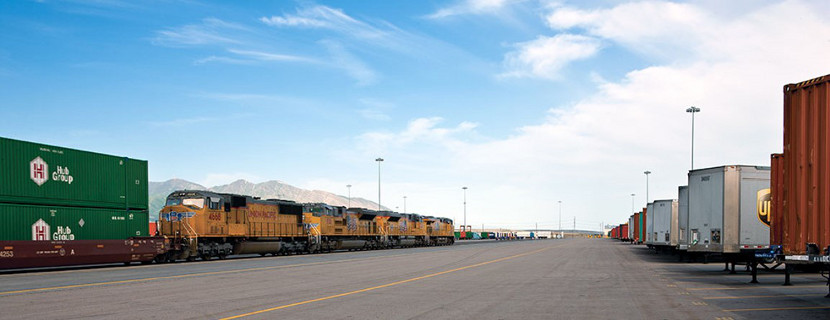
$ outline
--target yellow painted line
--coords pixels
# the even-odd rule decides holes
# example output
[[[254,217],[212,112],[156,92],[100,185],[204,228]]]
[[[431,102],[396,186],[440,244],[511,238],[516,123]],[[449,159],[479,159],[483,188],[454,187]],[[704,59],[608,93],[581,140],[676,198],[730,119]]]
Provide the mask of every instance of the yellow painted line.
[[[475,264],[448,270],[408,279],[353,291],[338,294],[315,299],[308,300],[280,306],[256,311],[229,317],[221,318],[221,320],[230,320],[264,313],[292,307],[321,301],[329,300],[346,296],[370,291],[416,281],[454,272],[498,262],[512,259],[540,252],[550,249],[554,247],[548,247],[524,253]]]
[[[769,308],[761,308],[739,309],[726,309],[721,311],[728,312],[733,312],[756,311],[770,311],[793,310],[800,310],[823,309],[830,309],[830,306],[817,306],[813,307],[791,307]]]
[[[382,256],[346,259],[333,261],[324,261],[318,262],[265,267],[250,268],[210,272],[186,274],[170,276],[144,278],[82,284],[61,286],[5,291],[0,291],[0,296],[15,294],[80,288],[110,285],[142,282],[169,279],[175,279],[204,276],[236,273],[243,272],[271,270],[307,266],[364,260],[370,260],[403,256],[417,254],[424,254],[430,252],[421,252],[419,253],[405,253]],[[179,266],[186,267],[194,264],[231,262],[234,260],[218,260],[216,261],[207,261],[184,263],[170,266]],[[275,257],[281,259],[298,258],[303,256],[285,256],[283,257]],[[99,272],[102,270],[78,270],[78,272]],[[73,272],[74,270],[59,271],[55,273]],[[165,265],[154,265],[152,266],[139,266],[142,267],[157,267]],[[10,277],[16,275],[6,275]]]
[[[375,257],[346,259],[333,261],[326,261],[307,263],[276,266],[251,268],[230,270],[210,272],[186,274],[170,276],[155,277],[102,282],[50,287],[28,289],[0,292],[0,296],[14,294],[55,290],[79,288],[131,283],[159,280],[185,278],[211,275],[215,275],[255,271],[271,270],[288,268],[345,262],[402,256],[408,254],[398,254],[394,255]]]
[[[782,286],[767,286],[745,287],[722,287],[700,288],[686,288],[686,290],[691,291],[715,290],[752,290],[772,288],[791,288],[795,289],[800,288],[813,288],[826,287],[826,285],[806,286]]]
[[[691,276],[681,277],[671,278],[674,279],[678,280],[689,279],[702,279],[722,277],[751,277],[751,274],[712,274],[714,275],[704,276]],[[761,277],[767,277],[776,276],[784,278],[783,277],[783,275],[779,274],[759,274],[756,276]]]
[[[815,296],[820,295],[820,293],[816,293],[814,294],[810,294],[788,295],[766,295],[744,296],[727,296],[705,297],[701,298],[704,300],[710,300],[731,299],[739,299],[750,298],[754,299],[761,298],[771,298],[790,297],[794,297]]]

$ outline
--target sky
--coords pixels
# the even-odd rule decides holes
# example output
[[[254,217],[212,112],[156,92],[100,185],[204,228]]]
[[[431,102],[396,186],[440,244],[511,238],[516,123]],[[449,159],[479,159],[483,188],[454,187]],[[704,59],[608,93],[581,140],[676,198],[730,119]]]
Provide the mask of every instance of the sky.
[[[648,178],[648,199],[674,199],[691,166],[692,118],[686,107],[700,107],[694,119],[694,168],[739,164],[768,166],[770,154],[782,151],[783,85],[830,74],[830,1],[549,1],[545,0],[267,1],[197,1],[44,0],[0,1],[0,136],[147,160],[151,182],[179,178],[213,187],[240,179],[258,182],[277,180],[299,187],[345,194],[377,201],[380,171],[381,204],[402,211],[405,195],[407,211],[464,221],[466,189],[466,222],[476,228],[560,228],[599,229],[602,224],[623,224],[634,211],[645,206]]]

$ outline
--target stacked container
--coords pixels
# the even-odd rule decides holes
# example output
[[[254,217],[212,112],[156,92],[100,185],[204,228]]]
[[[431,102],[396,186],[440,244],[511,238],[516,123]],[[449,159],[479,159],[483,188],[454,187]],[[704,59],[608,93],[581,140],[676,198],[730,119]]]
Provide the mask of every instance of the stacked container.
[[[148,207],[147,162],[138,160],[15,140],[0,137],[0,223],[0,241],[18,241],[124,239],[132,236],[148,236]]]

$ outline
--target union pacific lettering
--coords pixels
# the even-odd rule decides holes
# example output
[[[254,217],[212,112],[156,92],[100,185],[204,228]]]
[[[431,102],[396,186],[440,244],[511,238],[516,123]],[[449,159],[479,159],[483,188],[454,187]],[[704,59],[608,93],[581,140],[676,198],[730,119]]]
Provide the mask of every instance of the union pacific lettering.
[[[248,210],[247,214],[249,218],[276,218],[278,214],[278,213],[273,211],[255,210]]]

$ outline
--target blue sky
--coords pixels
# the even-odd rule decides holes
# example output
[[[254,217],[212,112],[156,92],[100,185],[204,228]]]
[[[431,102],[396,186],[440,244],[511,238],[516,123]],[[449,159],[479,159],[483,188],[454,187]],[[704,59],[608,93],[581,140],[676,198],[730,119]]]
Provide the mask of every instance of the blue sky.
[[[462,219],[461,186],[468,186],[468,224],[510,227],[558,227],[558,199],[564,202],[563,220],[582,228],[598,228],[601,222],[622,223],[631,212],[631,192],[638,207],[645,205],[645,170],[652,170],[649,199],[675,198],[689,167],[690,119],[684,108],[694,104],[703,110],[696,118],[696,168],[738,163],[768,165],[770,153],[781,151],[781,86],[830,73],[830,23],[826,17],[830,4],[813,1],[529,1],[486,0],[440,1],[250,1],[244,2],[99,0],[95,1],[7,1],[0,3],[0,112],[2,136],[150,160],[150,180],[159,181],[177,177],[211,186],[242,178],[257,182],[277,179],[296,186],[346,194],[345,184],[353,184],[352,195],[377,199],[377,156],[387,159],[382,165],[384,205],[400,208],[405,194],[409,211]]]

